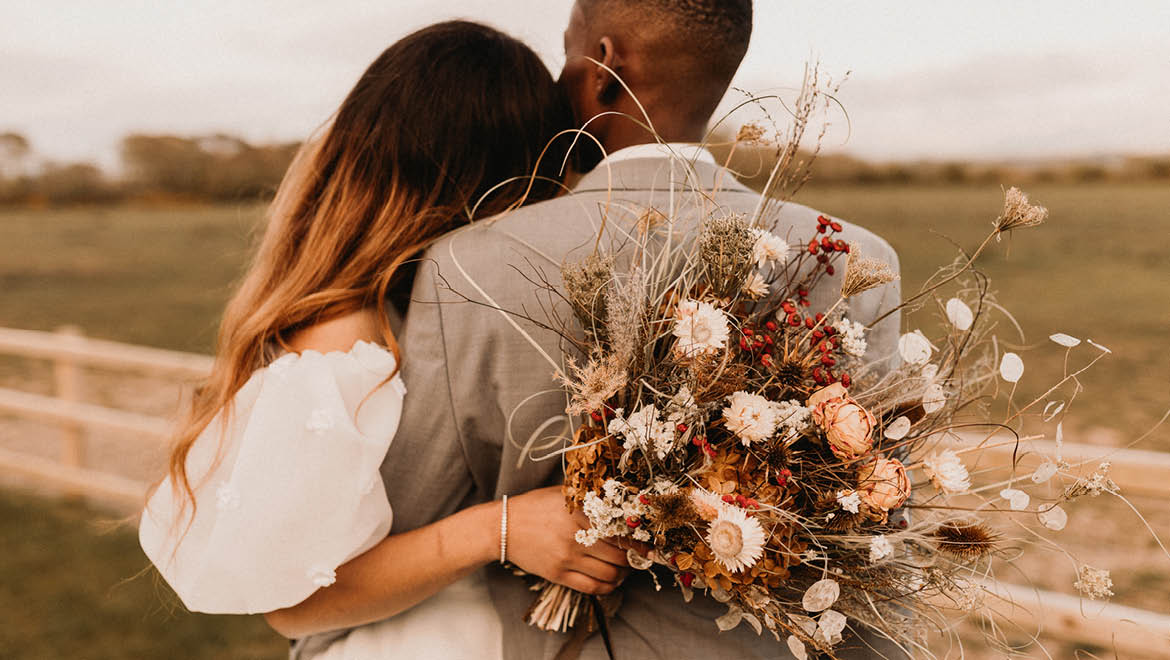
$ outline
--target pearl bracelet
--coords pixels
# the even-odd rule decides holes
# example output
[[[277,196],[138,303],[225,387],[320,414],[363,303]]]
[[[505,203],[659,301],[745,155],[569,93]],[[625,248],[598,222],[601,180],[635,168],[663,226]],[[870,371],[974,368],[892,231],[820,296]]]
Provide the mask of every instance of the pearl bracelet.
[[[500,563],[505,564],[507,560],[507,541],[508,519],[508,495],[502,495],[502,510],[500,528]]]

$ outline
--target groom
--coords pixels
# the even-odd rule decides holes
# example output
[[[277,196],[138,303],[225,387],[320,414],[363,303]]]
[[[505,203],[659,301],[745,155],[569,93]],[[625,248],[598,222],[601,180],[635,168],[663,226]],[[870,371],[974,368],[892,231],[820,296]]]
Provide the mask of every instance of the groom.
[[[708,191],[721,182],[714,203],[725,213],[752,213],[760,197],[723,173],[710,154],[696,147],[746,51],[751,32],[751,0],[577,0],[565,36],[566,64],[561,76],[579,119],[609,155],[577,183],[572,194],[523,208],[450,234],[431,247],[420,265],[403,334],[404,378],[410,384],[402,423],[382,469],[390,501],[412,503],[395,510],[395,533],[430,523],[464,506],[557,483],[561,472],[559,456],[550,457],[570,430],[562,395],[550,375],[563,360],[559,337],[522,317],[545,320],[552,300],[538,294],[534,276],[560,285],[560,265],[591,253],[603,215],[609,228],[630,226],[645,208],[675,205],[676,217],[693,224],[701,216],[693,195],[670,196],[685,180]],[[624,601],[609,629],[616,657],[624,659],[773,658],[787,654],[768,633],[761,638],[746,626],[721,634],[712,621],[727,608],[701,596],[688,605],[671,588],[657,593],[647,574],[637,572],[622,587]],[[522,619],[533,597],[520,579],[498,564],[489,569],[489,582],[504,628],[504,657],[519,660],[555,658],[566,637],[529,628]],[[897,284],[868,292],[851,302],[851,316],[864,323],[898,303]],[[817,211],[786,203],[775,231],[780,235],[802,236],[815,226]],[[860,227],[846,226],[842,236],[866,253],[897,266],[897,256],[884,241]],[[869,345],[880,354],[892,353],[900,322],[894,314],[871,332]],[[582,648],[582,658],[605,658],[603,643],[596,635]],[[813,305],[827,307],[831,302],[831,283],[815,290]],[[884,649],[885,656],[860,647],[854,657],[899,657]],[[650,123],[666,145],[660,145],[640,123]]]

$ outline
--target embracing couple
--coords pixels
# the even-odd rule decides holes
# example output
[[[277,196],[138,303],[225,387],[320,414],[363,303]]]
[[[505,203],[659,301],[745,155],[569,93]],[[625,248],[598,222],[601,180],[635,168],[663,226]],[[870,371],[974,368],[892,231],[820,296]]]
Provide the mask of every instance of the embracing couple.
[[[752,20],[751,0],[577,0],[564,36],[566,64],[557,82],[527,46],[491,28],[459,20],[427,27],[390,46],[364,73],[320,137],[308,143],[291,167],[269,211],[264,241],[222,321],[215,367],[178,432],[167,477],[150,497],[139,531],[144,550],[190,610],[214,613],[263,613],[272,628],[292,640],[292,658],[362,659],[607,657],[601,635],[583,639],[538,630],[523,621],[534,596],[509,566],[592,595],[620,591],[623,603],[606,628],[616,658],[774,658],[788,655],[782,644],[743,627],[720,634],[712,621],[725,607],[701,597],[687,605],[676,592],[658,592],[647,572],[629,573],[626,548],[614,543],[578,544],[573,537],[587,522],[566,509],[557,450],[571,431],[548,360],[562,361],[560,338],[532,320],[553,302],[537,295],[533,272],[558,285],[561,263],[592,250],[607,212],[669,205],[671,186],[684,176],[721,191],[713,203],[730,212],[751,212],[761,200],[697,147],[749,44]],[[885,242],[856,226],[845,226],[851,243],[892,264],[897,259]],[[817,211],[788,203],[776,232],[815,221]],[[890,351],[897,335],[897,315],[875,328],[870,339]],[[863,643],[847,657],[897,657]],[[852,309],[860,320],[877,317],[879,300]]]

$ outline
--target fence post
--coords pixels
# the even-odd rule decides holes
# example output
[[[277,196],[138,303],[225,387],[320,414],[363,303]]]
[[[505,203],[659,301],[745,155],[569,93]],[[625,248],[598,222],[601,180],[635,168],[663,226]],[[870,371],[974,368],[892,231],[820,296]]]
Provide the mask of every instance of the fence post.
[[[64,401],[69,402],[80,401],[82,397],[81,386],[81,367],[69,356],[58,356],[53,359],[53,366],[56,397]],[[80,424],[72,423],[62,425],[61,463],[67,466],[79,468],[84,466],[85,459],[84,430]],[[78,342],[84,334],[78,326],[66,325],[57,329],[56,334],[60,336],[62,342]],[[80,495],[79,491],[70,488],[68,495]]]

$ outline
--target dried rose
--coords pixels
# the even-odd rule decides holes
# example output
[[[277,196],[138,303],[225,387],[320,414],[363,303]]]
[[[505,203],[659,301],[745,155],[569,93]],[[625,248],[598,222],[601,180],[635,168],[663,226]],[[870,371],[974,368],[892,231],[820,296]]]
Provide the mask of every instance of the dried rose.
[[[819,405],[828,401],[835,399],[843,399],[848,397],[848,393],[845,387],[840,383],[836,383],[820,388],[811,394],[807,401],[807,407],[813,411],[813,418],[815,423],[821,425],[822,421],[817,412]]]
[[[872,433],[876,422],[872,414],[848,397],[847,389],[837,383],[816,391],[810,396],[808,404],[812,411],[812,419],[824,429],[830,448],[838,458],[849,459],[866,453],[872,447]]]
[[[872,508],[887,511],[901,506],[909,496],[911,485],[904,466],[901,462],[895,459],[883,459],[879,458],[865,465],[860,469],[858,491],[863,501]]]

